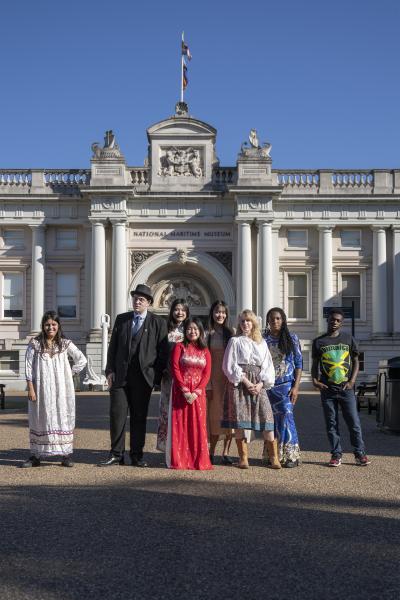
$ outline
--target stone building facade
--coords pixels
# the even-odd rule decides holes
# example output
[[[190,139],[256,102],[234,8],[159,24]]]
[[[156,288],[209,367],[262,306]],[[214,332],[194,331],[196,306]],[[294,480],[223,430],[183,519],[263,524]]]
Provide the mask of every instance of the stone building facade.
[[[324,329],[322,306],[348,306],[354,301],[356,336],[361,342],[363,378],[375,377],[379,359],[400,354],[400,170],[273,170],[270,143],[259,144],[254,130],[249,134],[250,143],[242,144],[235,167],[220,167],[216,152],[216,129],[189,115],[186,104],[178,103],[175,115],[147,129],[149,147],[144,167],[128,167],[112,132],[107,131],[103,147],[94,143],[90,170],[0,170],[0,380],[10,389],[24,389],[24,351],[31,336],[40,329],[40,320],[45,309],[59,310],[65,331],[90,358],[92,378],[101,375],[101,318],[108,313],[113,323],[115,315],[130,308],[130,291],[139,283],[148,283],[154,292],[154,311],[166,315],[173,298],[184,296],[197,314],[205,317],[214,298],[225,298],[234,316],[243,308],[251,308],[264,319],[268,308],[278,305],[287,312],[291,328],[302,340],[306,378],[310,367],[311,339]]]

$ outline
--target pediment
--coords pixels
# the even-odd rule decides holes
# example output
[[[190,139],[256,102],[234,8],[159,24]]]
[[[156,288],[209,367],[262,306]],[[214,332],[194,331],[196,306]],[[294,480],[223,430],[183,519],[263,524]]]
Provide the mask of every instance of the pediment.
[[[198,137],[205,138],[215,138],[216,134],[216,129],[204,122],[190,117],[171,117],[171,118],[158,122],[147,129],[147,133],[149,142],[155,138],[194,138]]]

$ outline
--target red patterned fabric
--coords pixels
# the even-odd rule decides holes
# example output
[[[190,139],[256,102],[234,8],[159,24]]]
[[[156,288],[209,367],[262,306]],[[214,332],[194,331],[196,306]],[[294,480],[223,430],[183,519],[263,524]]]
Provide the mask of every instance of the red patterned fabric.
[[[180,469],[211,470],[212,466],[210,462],[207,438],[206,411],[206,399],[205,388],[210,377],[211,365],[209,349],[200,349],[191,343],[186,346],[182,343],[177,343],[174,348],[171,357],[171,366],[173,382],[172,397],[171,432],[171,468]],[[188,403],[184,395],[185,392],[196,393],[197,397],[192,404]]]

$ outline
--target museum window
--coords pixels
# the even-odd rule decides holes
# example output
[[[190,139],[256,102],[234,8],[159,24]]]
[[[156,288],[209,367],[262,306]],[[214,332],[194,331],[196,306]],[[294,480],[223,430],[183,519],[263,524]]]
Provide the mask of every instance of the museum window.
[[[23,292],[24,282],[22,273],[6,273],[8,272],[2,274],[1,282],[2,288],[1,296],[2,300],[2,319],[23,319]]]
[[[303,372],[308,373],[310,372],[310,350],[302,348],[304,349],[302,349],[303,369],[302,367]]]
[[[19,375],[19,351],[0,351],[0,371],[2,374],[9,373],[7,374]]]
[[[359,372],[361,373],[365,372],[365,354],[362,350],[362,352],[359,352],[358,359],[359,357]]]
[[[361,249],[361,229],[342,229],[340,232],[340,245],[342,249]]]
[[[56,304],[58,315],[62,318],[70,319],[77,318],[78,314],[78,273],[56,273]]]
[[[21,228],[18,229],[14,228],[6,229],[2,229],[2,237],[3,247],[7,249],[16,248],[24,248],[24,230]]]
[[[287,247],[290,249],[308,249],[308,231],[304,229],[287,229]]]
[[[354,318],[359,319],[361,318],[361,281],[360,274],[355,274],[341,273],[341,302],[342,306],[347,307],[351,307],[354,301]]]
[[[308,304],[309,292],[308,288],[309,286],[308,277],[306,273],[287,273],[287,311],[289,319],[307,320],[309,316],[309,308]]]
[[[78,246],[78,234],[77,229],[56,229],[56,248],[59,249],[69,250],[70,249],[76,249]]]

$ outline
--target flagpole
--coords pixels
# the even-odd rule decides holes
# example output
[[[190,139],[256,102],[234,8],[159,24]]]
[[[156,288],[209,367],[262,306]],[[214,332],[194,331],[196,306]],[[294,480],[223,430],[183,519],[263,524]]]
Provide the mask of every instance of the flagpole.
[[[184,32],[182,32],[181,52],[181,103],[183,103],[184,99],[183,80],[184,60],[183,51],[182,51],[184,40]]]

